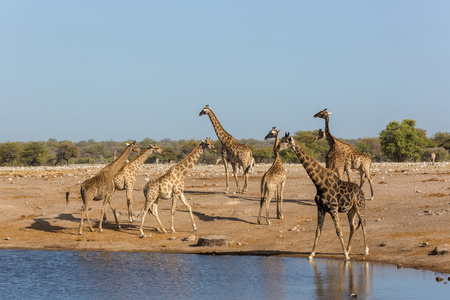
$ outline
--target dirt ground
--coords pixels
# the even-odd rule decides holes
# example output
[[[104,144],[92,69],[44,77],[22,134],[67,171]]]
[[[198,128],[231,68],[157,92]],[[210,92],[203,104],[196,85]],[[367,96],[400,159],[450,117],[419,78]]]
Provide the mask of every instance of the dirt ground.
[[[315,188],[301,165],[286,165],[288,177],[284,197],[283,220],[276,219],[276,206],[273,200],[270,206],[271,225],[256,225],[259,207],[261,178],[271,165],[256,165],[249,182],[249,191],[245,194],[235,194],[234,179],[230,180],[230,194],[225,194],[225,176],[223,166],[195,166],[185,179],[186,188],[185,195],[192,206],[198,231],[193,232],[187,209],[179,202],[175,216],[175,233],[161,233],[156,231],[157,221],[151,214],[146,217],[144,230],[148,238],[139,238],[140,215],[134,223],[128,223],[125,192],[117,191],[112,198],[112,202],[117,209],[121,228],[117,229],[110,209],[106,210],[108,221],[104,226],[104,233],[90,232],[85,221],[82,235],[77,235],[82,204],[77,184],[96,174],[102,166],[84,166],[24,168],[0,168],[0,199],[2,211],[0,215],[0,249],[24,249],[192,253],[212,253],[270,255],[308,257],[312,247],[317,223],[317,209],[314,202]],[[350,255],[351,259],[398,264],[406,267],[426,269],[450,274],[450,254],[433,254],[435,248],[450,243],[450,163],[402,163],[374,163],[373,168],[375,200],[366,200],[366,213],[369,255],[363,256],[363,239],[361,230],[356,231]],[[330,217],[327,215],[322,235],[318,245],[316,258],[343,258],[340,244]],[[160,176],[169,165],[144,165],[138,173],[138,179],[134,191],[133,207],[136,214],[140,213],[144,202],[143,187],[148,179]],[[198,237],[223,234],[229,241],[229,245],[219,247],[197,246]],[[170,200],[161,200],[159,204],[159,215],[164,226],[170,231]],[[101,202],[92,203],[90,214],[94,227],[98,226]],[[340,221],[346,243],[348,238],[349,226],[345,214],[340,214]],[[370,190],[367,181],[363,188],[366,198],[370,199]],[[66,206],[65,192],[71,190],[71,202]],[[359,176],[355,171],[351,178],[359,183]],[[244,180],[240,177],[241,187]]]

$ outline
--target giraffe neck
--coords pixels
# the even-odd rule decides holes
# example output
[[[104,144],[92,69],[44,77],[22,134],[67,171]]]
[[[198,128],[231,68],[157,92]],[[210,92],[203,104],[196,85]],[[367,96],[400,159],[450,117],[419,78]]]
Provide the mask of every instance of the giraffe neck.
[[[275,157],[274,166],[277,163],[281,162],[281,158],[279,154],[279,152],[277,148],[279,143],[279,137],[277,132],[275,139],[274,146],[274,151]]]
[[[202,144],[200,144],[184,159],[173,167],[175,169],[179,170],[182,177],[186,176],[186,175],[194,166],[204,151],[202,147]]]
[[[209,117],[211,121],[215,131],[218,138],[222,143],[222,144],[226,144],[230,141],[234,140],[234,139],[230,134],[226,132],[220,123],[215,115],[211,110],[208,114]]]
[[[139,169],[144,163],[147,159],[153,152],[153,149],[151,148],[147,148],[138,156],[134,159],[128,163],[127,168],[128,168],[135,171]]]
[[[118,173],[119,170],[123,167],[126,162],[126,161],[132,150],[132,147],[128,146],[126,148],[118,158],[114,161],[105,167],[102,171],[105,172],[109,172],[113,176]]]
[[[275,139],[274,146],[274,150],[275,156],[278,156],[278,153],[277,148],[279,143],[279,139],[278,134],[277,132]]]
[[[335,174],[333,172],[325,168],[316,161],[304,148],[298,141],[294,139],[295,144],[296,145],[292,147],[300,161],[304,167],[309,176],[315,185],[317,189],[322,189],[326,188],[326,184],[324,181],[325,177],[331,177]]]
[[[325,136],[328,143],[330,147],[330,148],[334,147],[336,143],[335,139],[331,134],[329,128],[329,118],[330,117],[326,116],[325,123]]]

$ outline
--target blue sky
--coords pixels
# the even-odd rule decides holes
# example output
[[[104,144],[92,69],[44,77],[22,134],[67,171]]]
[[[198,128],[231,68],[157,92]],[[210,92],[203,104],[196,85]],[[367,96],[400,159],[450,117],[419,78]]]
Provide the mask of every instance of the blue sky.
[[[200,139],[210,136],[217,139],[207,116],[197,116],[205,105],[209,104],[226,130],[237,139],[248,138],[262,139],[273,126],[283,131],[312,130],[325,127],[323,121],[312,116],[324,107],[333,112],[330,121],[331,134],[344,138],[375,137],[390,121],[411,118],[430,136],[436,132],[450,132],[450,1],[162,1],[0,1],[0,102],[2,109],[0,121],[0,141],[45,141],[50,139],[78,141],[91,139],[123,141],[130,139]]]

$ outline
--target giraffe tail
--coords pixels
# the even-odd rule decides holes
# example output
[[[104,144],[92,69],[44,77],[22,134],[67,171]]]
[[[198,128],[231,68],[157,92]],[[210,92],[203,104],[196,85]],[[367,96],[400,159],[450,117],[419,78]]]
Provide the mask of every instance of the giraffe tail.
[[[69,188],[69,192],[68,190],[65,194],[66,202],[65,200],[67,206],[69,203],[70,189],[80,185],[82,185],[78,183],[78,184],[75,185]]]

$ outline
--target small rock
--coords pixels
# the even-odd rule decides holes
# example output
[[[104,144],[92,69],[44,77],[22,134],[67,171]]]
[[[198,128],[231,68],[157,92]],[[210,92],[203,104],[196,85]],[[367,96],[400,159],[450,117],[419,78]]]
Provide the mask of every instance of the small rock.
[[[193,241],[197,238],[196,237],[195,235],[191,235],[193,236],[186,237],[181,240],[183,241]]]
[[[10,237],[6,237],[5,240],[10,240]]]
[[[386,247],[388,245],[385,243],[383,243],[378,246],[382,247]]]
[[[397,269],[399,269],[403,268],[403,265],[401,264],[397,264],[396,268],[397,266]]]
[[[443,281],[445,279],[440,276],[438,276],[437,278],[436,276],[436,281],[439,282]]]
[[[426,242],[425,241],[422,245],[422,247],[429,247],[432,245],[430,243]]]
[[[352,293],[351,295],[350,293],[350,297],[354,298],[358,298],[357,294]]]
[[[210,236],[199,237],[197,244],[199,246],[224,246],[228,245],[227,237],[223,235],[212,235]]]
[[[421,191],[419,190],[415,190],[415,193],[421,193]]]
[[[169,236],[168,240],[176,240],[176,237],[174,236],[170,237]]]

